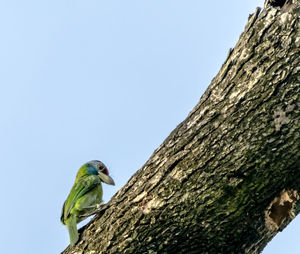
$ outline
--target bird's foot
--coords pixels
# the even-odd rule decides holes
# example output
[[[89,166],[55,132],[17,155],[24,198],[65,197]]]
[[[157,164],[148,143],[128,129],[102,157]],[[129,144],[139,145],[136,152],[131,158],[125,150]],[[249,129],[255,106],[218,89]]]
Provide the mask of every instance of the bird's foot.
[[[101,210],[104,206],[104,204],[97,204],[97,205],[85,207],[85,209],[90,210],[90,212],[80,215],[79,217],[83,219],[95,214]]]

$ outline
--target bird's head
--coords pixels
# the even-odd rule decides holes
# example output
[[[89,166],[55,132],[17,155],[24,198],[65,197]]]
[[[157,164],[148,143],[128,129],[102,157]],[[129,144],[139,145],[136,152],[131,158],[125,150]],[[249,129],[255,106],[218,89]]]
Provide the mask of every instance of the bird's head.
[[[110,185],[115,185],[114,181],[109,175],[109,173],[107,168],[101,161],[95,160],[93,160],[87,163],[87,164],[90,169],[91,174],[95,174],[99,175],[100,178],[102,182],[103,182]]]

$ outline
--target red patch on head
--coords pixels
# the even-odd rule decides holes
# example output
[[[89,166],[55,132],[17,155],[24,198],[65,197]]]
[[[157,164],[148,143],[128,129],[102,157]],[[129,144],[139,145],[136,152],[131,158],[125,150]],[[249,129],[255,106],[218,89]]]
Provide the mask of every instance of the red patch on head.
[[[106,167],[105,167],[102,172],[107,175],[109,175],[109,173]]]

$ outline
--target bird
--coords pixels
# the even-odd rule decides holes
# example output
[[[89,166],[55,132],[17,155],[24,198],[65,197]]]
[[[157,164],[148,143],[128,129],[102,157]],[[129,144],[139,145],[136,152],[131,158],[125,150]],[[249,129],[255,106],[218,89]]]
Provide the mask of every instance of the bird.
[[[61,222],[67,227],[69,234],[71,247],[73,247],[79,238],[77,228],[77,224],[83,220],[96,212],[101,207],[103,191],[101,182],[111,185],[115,185],[114,181],[109,175],[108,169],[101,161],[97,160],[92,160],[82,165],[78,171],[73,185],[68,196],[63,205],[61,215]]]

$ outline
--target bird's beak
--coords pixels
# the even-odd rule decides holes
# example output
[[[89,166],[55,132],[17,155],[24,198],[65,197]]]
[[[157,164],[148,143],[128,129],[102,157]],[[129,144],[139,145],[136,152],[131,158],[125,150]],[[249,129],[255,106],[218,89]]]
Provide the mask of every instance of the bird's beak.
[[[115,185],[114,181],[110,176],[105,174],[101,172],[98,172],[98,174],[101,180],[105,183],[111,185]]]

